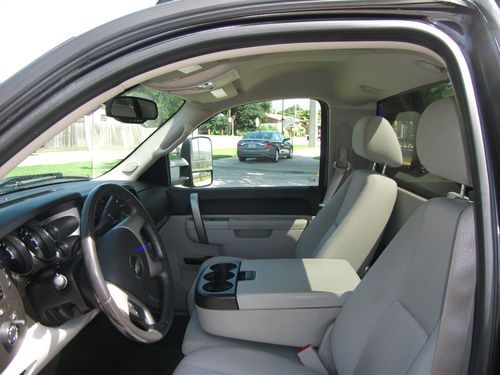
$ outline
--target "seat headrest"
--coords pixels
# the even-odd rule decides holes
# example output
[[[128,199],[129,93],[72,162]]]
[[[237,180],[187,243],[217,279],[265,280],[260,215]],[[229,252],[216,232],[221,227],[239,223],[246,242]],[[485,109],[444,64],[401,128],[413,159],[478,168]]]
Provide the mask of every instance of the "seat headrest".
[[[422,164],[428,171],[434,174],[468,186],[472,186],[472,180],[466,154],[466,145],[463,130],[454,98],[446,98],[434,102],[426,108],[421,117],[417,128],[416,141],[417,153]]]
[[[403,161],[401,149],[396,134],[388,121],[382,117],[376,116],[369,116],[361,119],[355,124],[352,137],[352,145],[355,153],[373,162],[381,164],[386,164],[392,167],[400,167]]]

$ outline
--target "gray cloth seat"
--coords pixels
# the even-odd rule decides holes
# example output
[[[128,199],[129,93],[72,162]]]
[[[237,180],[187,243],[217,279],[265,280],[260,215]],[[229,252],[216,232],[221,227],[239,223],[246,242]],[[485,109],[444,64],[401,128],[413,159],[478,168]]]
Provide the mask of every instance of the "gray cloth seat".
[[[207,348],[193,353],[185,357],[175,371],[174,375],[271,375],[275,374],[278,375],[320,375],[320,374],[305,367],[299,361],[292,361],[270,353],[260,350],[227,347],[223,349],[217,348]]]
[[[194,311],[187,326],[182,346],[182,352],[186,355],[190,354],[205,348],[218,347],[225,347],[256,350],[264,351],[282,358],[296,362],[300,364],[297,354],[297,348],[293,347],[242,340],[235,339],[218,336],[207,333],[201,328],[196,311]]]
[[[295,258],[332,258],[345,259],[357,270],[361,268],[376,246],[392,212],[397,194],[397,185],[392,179],[370,170],[355,170],[319,212],[299,238],[294,253]],[[402,165],[402,154],[396,135],[388,121],[381,117],[375,116],[368,116],[358,121],[354,126],[352,141],[354,152],[363,157],[375,163],[398,167]],[[207,266],[226,260],[233,260],[237,258],[215,257],[206,261],[200,268],[200,272]],[[194,283],[189,290],[187,302],[189,312],[194,311]],[[358,235],[363,232],[363,236]]]
[[[332,328],[326,331],[318,352],[322,362],[331,374],[347,375],[356,374],[430,374],[440,320],[448,273],[455,242],[459,220],[466,210],[473,210],[473,204],[464,199],[435,198],[421,205],[404,225],[343,306]],[[464,144],[463,133],[453,99],[444,99],[431,104],[423,113],[417,134],[417,147],[425,166],[431,173],[438,174],[446,167],[446,177],[471,187],[471,179]],[[223,347],[213,347],[199,350],[185,357],[173,375],[224,374],[315,374],[311,370],[291,360],[277,354],[265,353],[266,348],[260,350]]]

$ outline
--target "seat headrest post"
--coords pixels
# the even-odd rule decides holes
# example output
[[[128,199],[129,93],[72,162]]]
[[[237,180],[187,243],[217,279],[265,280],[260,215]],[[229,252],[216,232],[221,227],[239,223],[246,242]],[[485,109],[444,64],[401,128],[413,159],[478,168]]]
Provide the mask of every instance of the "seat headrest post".
[[[381,175],[385,175],[386,171],[387,164],[383,164],[382,171],[381,170]]]
[[[465,197],[466,186],[463,184],[461,184],[460,193],[460,197],[463,198]]]

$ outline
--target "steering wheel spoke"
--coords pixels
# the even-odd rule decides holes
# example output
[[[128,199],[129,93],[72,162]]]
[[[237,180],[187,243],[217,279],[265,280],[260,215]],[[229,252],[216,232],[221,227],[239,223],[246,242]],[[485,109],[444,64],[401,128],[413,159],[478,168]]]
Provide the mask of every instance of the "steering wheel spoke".
[[[147,261],[147,265],[149,269],[149,275],[151,279],[155,278],[161,275],[163,270],[164,266],[162,259],[153,259],[147,249],[144,252]]]
[[[128,216],[115,227],[120,228],[125,228],[131,231],[136,237],[141,238],[141,232],[144,228],[146,224],[146,221],[144,217],[137,213],[134,213]]]
[[[151,256],[150,250],[153,246],[151,242],[145,243],[142,231],[146,229],[147,221],[139,214],[135,213],[135,214],[129,216],[116,226],[118,227],[125,228],[131,231],[137,239],[139,241],[140,245],[136,247],[135,251],[139,253],[143,253],[146,259],[148,270],[149,268],[149,276],[151,279],[155,278],[159,276],[163,270],[163,259],[156,259]]]
[[[106,284],[110,294],[119,309],[128,316],[130,320],[141,328],[147,330],[156,323],[154,318],[148,307],[141,302],[140,300],[124,289],[113,283],[107,281]]]

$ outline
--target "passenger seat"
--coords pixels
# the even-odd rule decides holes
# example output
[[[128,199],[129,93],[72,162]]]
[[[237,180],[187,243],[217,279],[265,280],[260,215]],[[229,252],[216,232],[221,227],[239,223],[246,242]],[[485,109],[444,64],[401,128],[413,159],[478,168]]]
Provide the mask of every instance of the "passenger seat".
[[[375,248],[392,212],[397,193],[397,185],[393,180],[369,168],[369,170],[355,170],[329,200],[302,234],[297,243],[294,254],[294,258],[336,258],[348,260],[355,270],[360,270],[366,263]],[[375,163],[385,166],[398,167],[402,165],[402,154],[396,135],[388,121],[378,116],[369,116],[361,119],[356,123],[353,131],[352,144],[355,153]],[[240,259],[232,257],[216,257],[208,260],[200,267],[200,271],[211,264]],[[192,313],[194,309],[194,283],[189,291],[187,303],[189,312]]]
[[[327,202],[298,240],[294,254],[296,258],[338,258],[348,260],[355,269],[360,270],[368,263],[392,212],[397,193],[397,185],[393,180],[373,170],[355,170]],[[355,153],[375,163],[385,166],[399,167],[402,163],[402,153],[396,135],[388,121],[379,116],[369,116],[359,120],[355,125],[352,138],[352,145]],[[192,315],[186,331],[182,349],[186,355],[202,348],[220,346],[227,346],[248,348],[255,344],[245,341],[218,337],[207,333],[201,329],[195,312],[194,289],[199,273],[189,292],[187,302],[189,311]],[[240,259],[233,257],[217,257],[207,260],[200,268],[200,272],[208,265]],[[289,349],[274,345],[264,345],[267,351],[284,355],[289,354]]]
[[[331,328],[326,331],[318,351],[319,358],[330,374],[348,375],[359,374],[434,374],[433,359],[443,314],[442,310],[451,258],[462,230],[466,231],[470,243],[458,242],[458,246],[466,246],[470,255],[475,251],[474,222],[464,230],[460,225],[464,217],[469,218],[474,214],[474,205],[466,199],[434,198],[421,205],[408,220],[345,303]],[[453,97],[434,102],[423,113],[417,134],[417,143],[420,160],[430,172],[467,186],[473,186],[461,124]],[[242,344],[225,346],[219,343],[187,355],[175,370],[174,375],[220,374],[245,374],[249,375],[286,374],[302,375],[319,373],[305,366],[290,354],[283,355],[283,347],[278,351],[265,344],[244,347]],[[467,326],[454,326],[456,335],[467,333]]]

